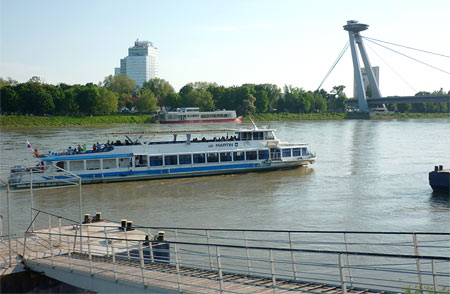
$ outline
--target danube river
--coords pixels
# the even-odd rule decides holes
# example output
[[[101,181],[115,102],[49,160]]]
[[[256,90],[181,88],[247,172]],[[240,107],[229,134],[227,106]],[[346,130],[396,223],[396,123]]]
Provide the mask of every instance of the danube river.
[[[316,163],[309,167],[290,170],[207,177],[104,184],[88,185],[83,186],[83,213],[102,212],[105,218],[120,221],[123,217],[139,225],[217,228],[241,228],[315,230],[406,231],[428,231],[449,232],[450,207],[447,195],[434,195],[428,183],[428,174],[438,163],[450,168],[450,119],[415,119],[411,120],[358,120],[273,122],[269,125],[278,130],[277,134],[281,140],[306,142],[317,155]],[[96,142],[104,143],[109,139],[118,139],[111,136],[111,132],[165,130],[172,128],[216,128],[220,129],[234,127],[235,125],[208,125],[173,126],[151,125],[118,125],[95,127],[74,127],[1,129],[1,174],[3,178],[7,177],[11,166],[20,164],[31,166],[37,163],[31,150],[26,148],[26,141],[43,152],[50,150],[60,152],[68,147],[84,143],[89,147]],[[34,207],[78,220],[78,190],[74,188],[34,191]],[[14,232],[20,234],[30,222],[30,203],[29,192],[18,192],[11,195],[11,207]],[[2,189],[1,214],[6,218],[5,191]]]

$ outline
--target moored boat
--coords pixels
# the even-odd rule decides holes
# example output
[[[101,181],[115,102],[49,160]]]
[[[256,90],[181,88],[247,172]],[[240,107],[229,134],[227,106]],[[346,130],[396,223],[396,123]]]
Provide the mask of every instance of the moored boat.
[[[434,192],[444,192],[449,193],[450,191],[449,185],[450,183],[450,169],[443,169],[443,165],[438,165],[440,166],[435,166],[434,171],[430,172],[429,173],[429,183],[432,188]]]
[[[242,120],[242,116],[237,117],[235,110],[227,110],[205,111],[201,112],[198,107],[187,107],[185,108],[181,108],[176,111],[165,111],[161,113],[160,118],[160,123],[170,124],[177,123],[218,123],[229,122],[240,123]]]
[[[36,156],[40,161],[35,169],[32,180],[33,186],[49,185],[49,179],[63,179],[67,181],[79,181],[62,172],[66,171],[79,177],[83,183],[93,183],[200,176],[291,168],[311,164],[315,161],[315,155],[310,150],[307,144],[282,142],[276,136],[274,129],[266,128],[258,128],[255,124],[253,128],[209,130],[163,131],[127,133],[116,133],[112,135],[125,135],[125,142],[118,140],[104,144],[94,145],[92,150],[70,149],[63,153],[50,153],[44,156]],[[27,187],[30,183],[30,173],[16,167],[11,172],[9,181],[19,187]],[[170,135],[170,139],[155,139],[155,137],[165,137]],[[149,138],[145,141],[140,139],[144,136]],[[137,136],[131,140],[130,136]]]

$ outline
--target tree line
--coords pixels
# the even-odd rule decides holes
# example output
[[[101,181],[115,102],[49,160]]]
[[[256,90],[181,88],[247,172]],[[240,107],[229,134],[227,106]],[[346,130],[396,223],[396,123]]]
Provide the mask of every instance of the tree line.
[[[347,97],[344,91],[346,86],[336,86],[329,92],[322,89],[317,91],[307,91],[302,88],[286,86],[282,89],[273,84],[244,84],[240,86],[225,87],[215,83],[203,82],[189,83],[176,92],[169,82],[158,78],[152,79],[144,83],[142,87],[137,89],[135,81],[123,75],[111,76],[105,78],[103,82],[96,84],[90,83],[83,85],[69,85],[62,83],[55,85],[45,83],[38,77],[34,77],[25,83],[19,83],[11,79],[0,79],[0,111],[4,114],[63,115],[79,116],[88,115],[102,115],[125,111],[135,110],[141,113],[153,113],[162,108],[168,110],[183,107],[198,107],[203,111],[218,109],[236,110],[238,115],[246,115],[254,113],[266,113],[281,112],[298,113],[341,112],[345,111]],[[448,103],[408,103],[404,104],[389,104],[387,109],[402,112],[449,112]],[[445,94],[442,89],[432,94]],[[427,92],[420,92],[415,95],[431,94]]]

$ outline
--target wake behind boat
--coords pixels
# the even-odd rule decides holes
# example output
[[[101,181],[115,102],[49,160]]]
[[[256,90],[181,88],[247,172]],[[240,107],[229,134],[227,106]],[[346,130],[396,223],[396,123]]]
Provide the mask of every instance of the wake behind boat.
[[[63,153],[50,153],[44,156],[35,155],[40,161],[32,175],[33,186],[55,185],[54,179],[69,181],[79,181],[61,171],[67,171],[81,178],[82,183],[97,183],[199,176],[271,170],[297,167],[314,163],[315,155],[310,151],[307,144],[282,142],[277,138],[274,129],[266,128],[258,128],[255,124],[253,128],[206,130],[166,131],[116,133],[112,135],[125,135],[125,142],[118,140],[104,144],[95,144],[91,150],[71,149]],[[18,187],[26,187],[30,185],[30,171],[21,167],[13,167],[8,181]],[[156,140],[161,136],[169,137],[170,139]],[[144,136],[149,137],[145,141],[140,139]],[[133,140],[130,136],[140,136]]]

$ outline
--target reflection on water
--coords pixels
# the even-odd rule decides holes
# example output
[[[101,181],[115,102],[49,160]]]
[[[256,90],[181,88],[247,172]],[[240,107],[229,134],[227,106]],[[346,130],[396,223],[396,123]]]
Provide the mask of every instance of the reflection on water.
[[[450,205],[448,199],[432,194],[428,182],[428,172],[437,164],[450,165],[448,150],[450,139],[448,132],[449,121],[444,119],[376,121],[361,120],[298,122],[275,122],[270,125],[278,130],[278,136],[285,141],[310,142],[313,152],[317,153],[316,163],[308,168],[256,173],[177,179],[89,185],[83,186],[83,213],[102,212],[104,217],[115,221],[126,218],[138,224],[161,226],[322,230],[417,231],[448,231]],[[117,125],[109,127],[84,127],[29,129],[1,129],[0,155],[1,159],[0,173],[7,176],[10,167],[17,164],[35,165],[31,150],[24,147],[27,138],[36,149],[59,151],[83,142],[89,146],[98,141],[102,142],[113,138],[109,133],[123,131],[167,130],[171,128],[199,128],[199,125],[179,126],[155,125]],[[78,220],[78,188],[67,188],[34,192],[34,207]],[[27,191],[12,195],[13,228],[17,231],[25,229],[30,219],[30,197]],[[200,129],[235,127],[228,125],[202,125]],[[4,191],[1,197],[1,214],[6,216]]]

